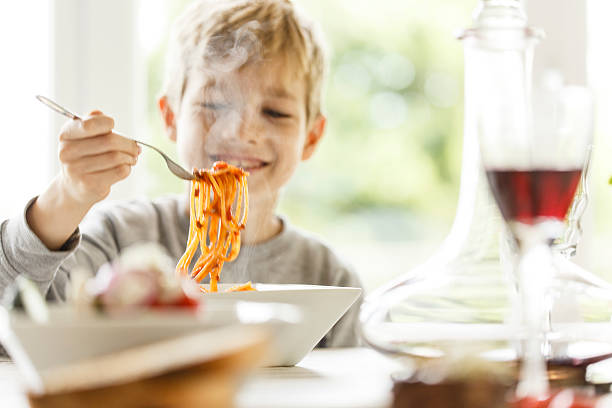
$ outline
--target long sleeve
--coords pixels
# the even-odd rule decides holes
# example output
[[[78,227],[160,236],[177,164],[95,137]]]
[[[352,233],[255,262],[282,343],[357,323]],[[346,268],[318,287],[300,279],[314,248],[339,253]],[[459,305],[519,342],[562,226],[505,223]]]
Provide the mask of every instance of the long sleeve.
[[[21,216],[4,221],[0,228],[0,297],[19,274],[26,277],[36,284],[48,300],[65,300],[65,288],[71,272],[76,266],[93,274],[104,263],[118,254],[118,248],[112,244],[112,237],[102,218],[93,214],[89,223],[89,229],[93,232],[82,236],[79,227],[58,251],[51,251],[46,247],[31,229],[26,220],[26,212],[36,199],[29,202]]]
[[[2,296],[7,287],[13,282],[18,275],[23,275],[38,285],[43,294],[47,292],[61,265],[70,255],[74,253],[79,244],[81,236],[79,230],[75,231],[59,251],[50,251],[33,232],[26,221],[26,210],[34,203],[35,198],[29,202],[21,215],[2,222],[0,226],[0,296]]]
[[[93,274],[105,263],[116,259],[124,248],[139,242],[157,242],[166,249],[171,257],[178,258],[184,249],[186,240],[188,216],[180,211],[179,199],[167,198],[152,202],[148,200],[138,200],[122,203],[109,203],[98,206],[90,211],[79,227],[59,251],[50,251],[33,232],[27,224],[25,213],[34,200],[30,202],[21,216],[2,222],[0,233],[0,296],[19,274],[35,282],[48,300],[64,300],[66,295],[66,285],[70,279],[70,272],[77,268]]]

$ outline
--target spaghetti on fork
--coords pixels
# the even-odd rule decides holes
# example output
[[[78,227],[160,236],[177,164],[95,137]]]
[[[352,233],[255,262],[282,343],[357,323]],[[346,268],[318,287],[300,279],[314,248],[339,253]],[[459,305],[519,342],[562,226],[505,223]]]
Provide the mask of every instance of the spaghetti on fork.
[[[210,274],[210,292],[217,292],[220,275],[224,262],[235,260],[240,250],[241,241],[240,234],[241,230],[245,228],[248,212],[247,172],[242,169],[223,162],[215,162],[211,169],[193,170],[194,178],[191,183],[190,202],[190,220],[189,233],[186,250],[177,265],[176,272],[182,276],[189,276],[199,283]],[[230,291],[254,290],[250,281],[245,284],[232,287]],[[190,273],[189,267],[199,246],[201,254]],[[207,292],[204,288],[200,287],[202,291]]]

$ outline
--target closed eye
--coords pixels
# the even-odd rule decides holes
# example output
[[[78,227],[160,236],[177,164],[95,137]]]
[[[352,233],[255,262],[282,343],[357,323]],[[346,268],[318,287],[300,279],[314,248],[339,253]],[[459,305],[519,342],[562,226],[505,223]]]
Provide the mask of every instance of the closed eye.
[[[288,118],[292,115],[282,112],[272,109],[264,109],[263,111],[265,115],[269,116],[273,118]]]
[[[201,103],[201,106],[206,109],[213,110],[220,110],[225,109],[229,106],[227,105],[222,103],[206,102],[205,103]]]

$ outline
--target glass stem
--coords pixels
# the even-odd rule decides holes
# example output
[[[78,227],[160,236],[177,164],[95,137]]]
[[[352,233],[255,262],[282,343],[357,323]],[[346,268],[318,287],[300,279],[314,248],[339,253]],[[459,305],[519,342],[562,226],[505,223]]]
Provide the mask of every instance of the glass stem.
[[[521,254],[518,266],[518,271],[522,327],[524,331],[524,337],[522,359],[519,381],[516,392],[518,397],[544,397],[548,392],[548,380],[545,355],[546,339],[546,333],[549,327],[549,314],[548,289],[550,285],[552,274],[552,255],[550,247],[544,243],[531,243],[521,240]]]

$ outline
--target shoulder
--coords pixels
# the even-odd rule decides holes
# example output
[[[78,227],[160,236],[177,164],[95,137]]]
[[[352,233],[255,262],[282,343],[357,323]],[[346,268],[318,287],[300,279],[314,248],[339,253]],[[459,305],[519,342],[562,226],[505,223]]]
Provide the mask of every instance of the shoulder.
[[[362,286],[351,264],[334,249],[331,245],[318,235],[293,226],[284,219],[285,229],[283,238],[288,244],[288,253],[291,254],[292,261],[301,266],[304,270],[309,271],[313,280],[312,284],[317,284],[337,286]]]

